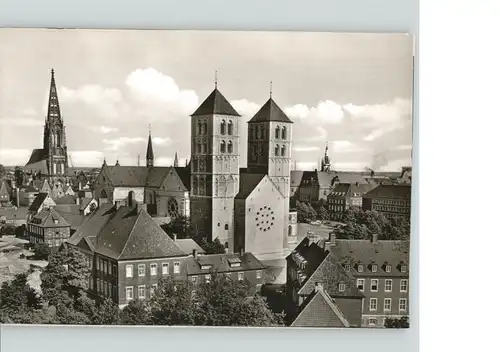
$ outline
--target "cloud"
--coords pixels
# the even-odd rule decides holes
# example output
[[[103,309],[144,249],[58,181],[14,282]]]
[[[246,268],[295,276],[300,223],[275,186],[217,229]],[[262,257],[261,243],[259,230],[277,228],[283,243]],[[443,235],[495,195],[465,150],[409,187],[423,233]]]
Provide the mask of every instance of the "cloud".
[[[337,141],[334,141],[330,142],[332,151],[338,153],[342,153],[355,152],[364,150],[364,149],[347,140],[341,140]]]
[[[383,136],[386,131],[383,129],[375,129],[363,138],[364,141],[370,142]]]
[[[6,117],[8,118],[3,118],[1,119],[2,125],[2,127],[41,127],[45,124],[43,119],[39,119],[26,117],[20,117],[14,118]]]
[[[104,149],[115,151],[120,149],[128,145],[138,143],[146,143],[146,139],[142,137],[119,137],[121,138],[113,139],[103,139],[103,143],[108,146]]]
[[[160,145],[167,145],[172,143],[172,139],[169,137],[162,138],[160,137],[153,137],[152,140],[153,144]]]
[[[366,105],[361,105],[347,104],[342,107],[353,119],[370,121],[371,122],[386,124],[387,123],[397,123],[403,120],[411,120],[411,104],[410,100],[398,98],[393,99],[395,100],[382,104]]]
[[[340,105],[330,100],[321,101],[314,107],[309,108],[307,105],[299,104],[290,107],[286,107],[284,111],[289,117],[301,120],[302,121],[307,124],[339,124],[344,118],[344,113],[342,105]]]
[[[0,151],[0,163],[5,166],[10,166],[23,165],[27,162],[30,155],[31,155],[31,151],[27,149],[18,149],[6,148],[2,148]]]
[[[158,71],[152,68],[138,69],[129,74],[124,82],[128,88],[133,98],[142,103],[164,111],[172,113],[175,115],[181,115],[185,116],[191,114],[195,110],[198,105],[199,100],[197,94],[192,90],[181,90],[173,78]],[[170,118],[167,114],[164,118]]]
[[[313,170],[318,167],[318,162],[301,161],[296,163],[296,166],[298,170]]]
[[[71,158],[71,161],[74,166],[83,167],[96,166],[102,164],[104,158],[104,154],[99,151],[95,151],[89,150],[91,151],[72,151],[68,153]]]
[[[115,127],[103,126],[86,126],[92,131],[104,134],[107,134],[117,132],[119,131],[119,129]]]
[[[114,119],[120,116],[120,111],[117,105],[123,101],[123,97],[121,91],[116,88],[105,88],[99,85],[89,84],[91,85],[84,85],[76,89],[67,88],[63,86],[60,90],[59,97],[61,105],[78,104],[83,104],[87,107],[90,107],[98,111],[103,117],[112,118]],[[65,115],[64,108],[62,114]]]
[[[357,161],[355,162],[342,162],[334,163],[332,167],[336,170],[349,171],[359,171],[364,170],[365,166],[366,168],[366,162]]]
[[[155,166],[173,166],[174,158],[172,157],[162,157],[164,156],[156,158],[155,157],[154,164],[155,162]],[[183,164],[179,166],[184,166],[184,164]]]
[[[296,146],[292,148],[294,150],[292,151],[300,152],[304,152],[319,151],[320,149],[319,147],[315,146]]]
[[[412,150],[412,145],[400,145],[395,148],[397,150]]]
[[[257,104],[246,99],[242,99],[238,100],[234,100],[230,102],[231,104],[236,110],[239,114],[248,119],[252,118],[258,111],[258,110],[262,107]]]

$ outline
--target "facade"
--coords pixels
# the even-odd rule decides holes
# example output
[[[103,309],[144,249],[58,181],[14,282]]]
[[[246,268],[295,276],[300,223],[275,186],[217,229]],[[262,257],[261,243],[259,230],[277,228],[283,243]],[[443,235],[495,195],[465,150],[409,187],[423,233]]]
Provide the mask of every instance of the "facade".
[[[390,218],[400,218],[409,221],[411,216],[411,185],[407,184],[392,184],[390,185],[380,185],[363,195],[362,206],[363,210],[371,210],[379,212]]]
[[[62,184],[65,184],[68,177],[68,158],[66,140],[65,129],[59,103],[54,75],[54,70],[51,70],[51,79],[47,114],[45,122],[43,149],[34,149],[25,167],[25,172],[38,178],[49,179],[53,184],[57,181]]]
[[[334,261],[341,264],[345,271],[350,272],[356,279],[356,284],[360,292],[364,295],[362,315],[362,327],[383,327],[385,318],[389,317],[394,318],[409,317],[409,243],[404,241],[379,241],[377,235],[373,235],[372,240],[348,240],[331,238],[329,247]]]
[[[288,231],[287,236],[288,244],[293,244],[297,243],[298,235],[298,212],[292,209],[289,213],[288,218]]]
[[[26,232],[31,244],[46,243],[54,252],[65,242],[70,238],[70,233],[71,225],[57,212],[53,209],[45,208],[33,216],[26,225]]]
[[[304,171],[298,170],[291,170],[290,175],[290,197],[292,197],[296,199],[298,198],[298,193]]]
[[[46,209],[53,208],[56,204],[55,202],[49,194],[45,193],[39,193],[33,202],[28,209],[28,214],[27,218],[28,222],[31,218],[31,217],[35,215],[44,209]]]
[[[378,186],[377,185],[371,184],[359,184],[339,183],[331,191],[327,198],[327,209],[330,215],[331,219],[337,220],[340,219],[345,210],[351,207],[362,207],[363,195]]]

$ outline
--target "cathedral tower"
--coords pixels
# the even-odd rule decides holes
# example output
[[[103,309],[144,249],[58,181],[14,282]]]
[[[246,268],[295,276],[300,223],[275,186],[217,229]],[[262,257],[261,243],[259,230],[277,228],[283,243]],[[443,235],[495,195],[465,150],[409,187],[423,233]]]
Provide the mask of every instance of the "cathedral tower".
[[[328,153],[328,142],[327,142],[325,150],[325,154],[324,157],[321,162],[321,171],[324,172],[329,172],[331,168],[330,159]]]
[[[275,184],[285,198],[285,215],[288,220],[290,188],[291,154],[292,142],[292,122],[276,103],[273,99],[271,90],[270,98],[254,116],[248,123],[248,146],[247,167],[249,173],[258,173],[267,174]],[[284,220],[284,247],[287,243],[288,222]]]
[[[239,134],[241,117],[217,88],[217,81],[214,90],[191,116],[191,201],[192,209],[191,214],[193,223],[197,224],[211,240],[217,238],[231,252],[233,248],[234,224],[234,199],[239,190]]]
[[[149,129],[149,134],[147,147],[146,158],[146,166],[149,167],[153,167],[154,165],[154,156],[152,144],[151,133],[151,129]]]
[[[49,97],[47,117],[46,117],[44,133],[44,150],[47,156],[47,168],[49,179],[53,182],[58,180],[64,184],[68,174],[68,161],[66,141],[65,130],[59,104],[55,80],[54,71],[52,68],[51,73],[51,79]]]

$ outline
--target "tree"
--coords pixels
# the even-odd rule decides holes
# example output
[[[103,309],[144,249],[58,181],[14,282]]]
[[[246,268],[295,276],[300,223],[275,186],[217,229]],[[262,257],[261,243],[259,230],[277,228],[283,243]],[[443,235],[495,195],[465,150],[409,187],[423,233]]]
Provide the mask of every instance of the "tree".
[[[120,318],[121,324],[128,325],[148,325],[152,324],[152,320],[151,311],[149,305],[145,300],[136,299],[132,301],[122,310]]]
[[[327,210],[324,206],[320,206],[319,210],[318,211],[318,216],[320,220],[324,221],[329,219],[330,215]]]
[[[154,295],[151,299],[151,315],[152,323],[156,325],[195,325],[195,313],[192,292],[192,283],[185,281],[175,281],[170,277],[160,279]]]
[[[302,223],[310,221],[309,214],[309,209],[305,203],[297,201],[296,205],[297,207],[298,222],[300,222]]]
[[[189,231],[191,226],[190,223],[190,218],[183,215],[181,215],[174,218],[167,224],[162,224],[161,227],[167,234],[171,235],[176,234],[179,239],[187,238],[190,234]]]
[[[91,320],[92,324],[97,325],[118,325],[120,316],[120,311],[117,305],[109,298],[108,298],[99,304],[98,304],[95,310],[95,313]]]
[[[389,328],[409,328],[409,324],[408,317],[403,317],[399,318],[386,318],[384,323],[384,327]]]
[[[14,236],[15,234],[15,226],[11,224],[2,224],[4,225],[0,225],[0,237],[5,236]]]
[[[224,245],[220,242],[218,238],[214,239],[213,241],[209,241],[205,238],[201,238],[203,239],[196,241],[205,252],[207,254],[223,254],[225,253],[225,249]]]
[[[39,260],[48,260],[49,255],[51,254],[51,250],[47,243],[36,243],[34,247],[34,259]]]
[[[22,187],[24,183],[24,173],[23,169],[19,166],[16,166],[14,172],[15,183],[16,187],[21,188],[23,188]]]

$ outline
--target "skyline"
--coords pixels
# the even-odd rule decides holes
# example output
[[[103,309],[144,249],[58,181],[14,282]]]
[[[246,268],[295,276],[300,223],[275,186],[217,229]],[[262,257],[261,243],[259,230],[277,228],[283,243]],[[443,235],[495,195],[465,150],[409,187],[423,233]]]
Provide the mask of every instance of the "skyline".
[[[137,154],[141,155],[141,165],[145,165],[145,156],[149,126],[151,126],[156,166],[171,166],[176,151],[182,166],[190,153],[189,132],[190,115],[214,88],[214,73],[218,72],[218,88],[247,122],[269,97],[271,80],[273,98],[294,122],[293,131],[292,163],[297,163],[297,169],[316,169],[328,141],[332,169],[340,170],[362,170],[367,167],[379,171],[400,171],[402,166],[411,166],[412,121],[411,116],[413,45],[412,36],[400,34],[353,34],[274,32],[63,30],[21,29],[1,29],[0,36],[4,44],[0,51],[0,121],[2,141],[0,145],[0,163],[8,166],[25,165],[32,149],[40,148],[47,106],[50,77],[50,68],[54,68],[60,103],[67,134],[68,152],[75,167],[100,167],[105,156],[110,165],[118,158],[121,165],[137,165]],[[241,167],[246,166],[246,123],[240,131]],[[18,128],[24,132],[25,138],[18,138]],[[222,50],[230,42],[231,50]]]

